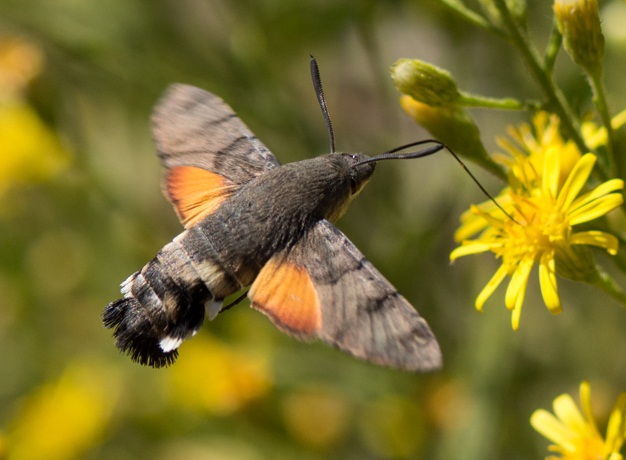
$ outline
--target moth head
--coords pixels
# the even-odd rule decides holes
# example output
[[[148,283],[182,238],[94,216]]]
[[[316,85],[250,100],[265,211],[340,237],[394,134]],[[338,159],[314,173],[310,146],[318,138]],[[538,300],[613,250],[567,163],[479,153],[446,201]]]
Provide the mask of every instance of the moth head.
[[[375,167],[375,163],[369,163],[358,166],[358,163],[369,158],[365,155],[361,154],[341,153],[332,153],[317,158],[324,159],[323,162],[325,168],[331,167],[328,171],[333,171],[332,175],[333,179],[327,183],[328,187],[325,191],[326,195],[323,206],[325,218],[333,222],[337,221],[347,210],[353,199],[357,196],[367,183],[374,171]]]
[[[376,162],[361,164],[357,164],[370,158],[363,154],[349,154],[345,153],[342,154],[347,161],[349,165],[350,195],[352,198],[359,194],[371,177],[375,169]]]
[[[351,202],[363,188],[373,173],[376,163],[383,160],[412,159],[428,156],[440,151],[445,148],[452,154],[483,192],[501,210],[510,218],[515,221],[483,187],[456,154],[444,144],[434,139],[428,139],[407,144],[393,149],[372,157],[360,154],[336,153],[334,134],[323,91],[317,63],[315,58],[311,55],[311,72],[313,84],[329,135],[330,143],[330,157],[342,157],[349,165],[350,190],[348,195],[344,195],[333,201],[333,206],[329,206],[330,211],[327,215],[328,220],[335,221],[344,213]],[[433,144],[418,151],[399,153],[403,150],[425,144]]]

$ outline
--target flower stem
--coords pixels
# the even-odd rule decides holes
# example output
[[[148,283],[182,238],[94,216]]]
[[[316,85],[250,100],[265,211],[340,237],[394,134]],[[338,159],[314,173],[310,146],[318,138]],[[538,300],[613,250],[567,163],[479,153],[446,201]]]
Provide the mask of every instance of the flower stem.
[[[520,30],[515,20],[512,16],[506,4],[505,0],[493,0],[500,13],[503,21],[506,26],[509,33],[508,38],[512,45],[517,48],[528,67],[531,73],[541,88],[548,101],[550,108],[560,117],[563,128],[568,136],[574,141],[581,152],[586,152],[588,149],[580,133],[578,123],[569,106],[563,94],[554,83],[551,77],[551,71],[546,71],[536,50],[530,42],[525,31]]]
[[[479,107],[506,110],[519,110],[533,108],[537,108],[539,104],[533,103],[524,103],[513,98],[505,98],[499,99],[486,97],[463,92],[461,92],[461,97],[460,104],[466,107]]]
[[[593,92],[593,101],[600,116],[603,125],[607,132],[607,137],[606,150],[608,154],[603,155],[604,152],[598,152],[609,175],[613,176],[624,177],[619,174],[624,173],[622,159],[615,155],[615,134],[611,124],[611,120],[608,109],[602,76],[602,69],[600,67],[588,72],[590,82]]]
[[[503,36],[502,32],[489,23],[486,19],[479,14],[468,8],[464,5],[462,1],[458,0],[440,0],[441,2],[455,12],[470,22],[480,27],[490,31],[498,35]]]
[[[561,48],[562,42],[562,35],[555,23],[553,27],[549,41],[545,51],[544,58],[544,63],[543,67],[546,73],[552,78],[556,58]]]
[[[613,298],[622,304],[623,307],[626,307],[626,295],[619,287],[615,282],[606,272],[598,271],[597,275],[593,281],[593,285],[600,289]]]

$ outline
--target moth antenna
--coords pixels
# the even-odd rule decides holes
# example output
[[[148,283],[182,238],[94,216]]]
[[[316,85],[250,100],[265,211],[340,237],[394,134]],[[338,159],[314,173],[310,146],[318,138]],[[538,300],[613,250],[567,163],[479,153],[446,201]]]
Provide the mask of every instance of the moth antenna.
[[[412,159],[419,158],[431,155],[445,149],[451,154],[480,189],[496,206],[502,212],[515,223],[520,225],[497,201],[483,186],[466,165],[454,151],[444,144],[436,140],[430,139],[418,141],[401,146],[357,163],[352,166],[353,167],[369,163],[386,160],[403,159]],[[399,153],[395,153],[408,148],[428,143],[433,143],[434,145],[415,152]]]
[[[313,55],[311,55],[310,65],[312,80],[314,88],[327,128],[330,140],[330,153],[335,153],[335,144],[334,133],[331,120],[328,111],[327,105],[325,99],[318,66],[317,62]]]

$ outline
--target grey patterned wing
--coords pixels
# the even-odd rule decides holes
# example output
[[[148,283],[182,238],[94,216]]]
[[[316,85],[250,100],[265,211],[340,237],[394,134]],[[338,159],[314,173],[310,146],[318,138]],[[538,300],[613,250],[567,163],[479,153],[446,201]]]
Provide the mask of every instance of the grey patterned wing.
[[[317,288],[322,308],[323,325],[320,335],[322,339],[356,356],[380,364],[412,371],[431,371],[441,367],[442,361],[440,348],[428,324],[415,309],[337,228],[328,221],[320,221],[311,234],[312,246],[317,250],[307,252],[311,276]]]
[[[164,166],[169,169],[181,166],[191,166],[201,168],[224,177],[233,185],[241,185],[272,168],[280,166],[277,159],[256,137],[221,98],[201,89],[189,85],[173,84],[168,89],[153,111],[152,120],[152,129],[158,152]]]
[[[412,306],[338,229],[326,220],[321,220],[286,254],[277,255],[262,271],[250,290],[250,296],[254,307],[262,311],[282,330],[301,339],[318,338],[356,357],[378,364],[410,371],[425,372],[439,369],[443,363],[440,348],[427,323]]]

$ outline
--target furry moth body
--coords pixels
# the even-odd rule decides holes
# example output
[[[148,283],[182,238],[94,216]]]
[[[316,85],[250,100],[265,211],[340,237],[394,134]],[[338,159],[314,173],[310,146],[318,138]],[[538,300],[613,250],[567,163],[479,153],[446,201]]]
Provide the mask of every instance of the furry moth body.
[[[222,299],[248,286],[251,305],[268,316],[279,329],[295,337],[306,340],[319,339],[357,357],[377,364],[413,371],[428,371],[441,367],[441,352],[428,324],[417,312],[333,224],[343,213],[374,172],[375,163],[357,165],[368,157],[361,154],[333,153],[281,166],[273,155],[236,116],[232,109],[217,96],[192,86],[172,85],[156,107],[153,116],[153,132],[159,155],[166,172],[163,189],[186,229],[158,252],[157,256],[122,284],[123,298],[109,304],[104,311],[104,325],[113,329],[117,347],[142,364],[160,367],[174,362],[179,344],[199,330],[206,315],[213,317],[219,313]]]

